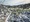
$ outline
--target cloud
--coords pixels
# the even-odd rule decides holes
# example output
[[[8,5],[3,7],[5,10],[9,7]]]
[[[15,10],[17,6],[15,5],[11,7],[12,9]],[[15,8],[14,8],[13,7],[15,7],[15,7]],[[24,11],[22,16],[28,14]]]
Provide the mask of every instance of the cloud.
[[[6,0],[2,3],[5,5],[12,5],[10,6],[16,5],[28,3],[30,3],[30,0]]]

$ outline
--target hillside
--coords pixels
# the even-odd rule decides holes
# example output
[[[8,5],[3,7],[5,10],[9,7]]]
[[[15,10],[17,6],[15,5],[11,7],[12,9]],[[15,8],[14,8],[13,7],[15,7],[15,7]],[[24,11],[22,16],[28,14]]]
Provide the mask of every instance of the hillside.
[[[0,4],[0,21],[2,22],[3,21],[4,22],[8,15],[12,12],[12,13],[16,13],[17,16],[19,13],[26,12],[30,12],[30,3],[28,4],[20,5],[14,6],[4,5]]]

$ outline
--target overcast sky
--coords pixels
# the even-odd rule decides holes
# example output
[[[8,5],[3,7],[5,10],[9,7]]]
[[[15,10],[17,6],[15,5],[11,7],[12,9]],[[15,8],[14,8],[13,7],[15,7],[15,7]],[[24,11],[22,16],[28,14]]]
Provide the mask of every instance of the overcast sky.
[[[3,3],[5,5],[12,5],[10,6],[16,5],[20,5],[18,4],[22,5],[20,4],[30,3],[30,0],[7,0],[3,1],[5,0],[0,0],[0,3]]]

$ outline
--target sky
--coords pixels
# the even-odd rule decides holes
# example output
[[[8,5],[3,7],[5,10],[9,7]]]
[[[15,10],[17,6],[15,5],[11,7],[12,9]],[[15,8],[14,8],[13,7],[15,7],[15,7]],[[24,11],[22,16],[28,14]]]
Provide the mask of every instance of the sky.
[[[0,4],[1,3],[4,5],[9,5],[13,6],[14,5],[18,5],[30,3],[30,0],[0,0]]]
[[[4,0],[0,0],[0,4],[3,3]]]

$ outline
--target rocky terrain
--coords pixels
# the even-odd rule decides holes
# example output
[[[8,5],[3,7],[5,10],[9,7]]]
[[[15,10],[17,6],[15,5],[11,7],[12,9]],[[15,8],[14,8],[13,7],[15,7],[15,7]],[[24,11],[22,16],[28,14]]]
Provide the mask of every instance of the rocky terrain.
[[[12,12],[12,13],[16,13],[16,15],[20,15],[18,14],[21,13],[25,11],[26,12],[30,12],[30,4],[26,4],[24,5],[12,6],[0,5],[0,22],[5,22],[6,19],[8,15]]]

